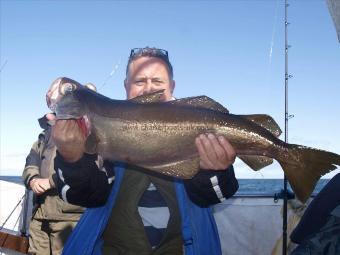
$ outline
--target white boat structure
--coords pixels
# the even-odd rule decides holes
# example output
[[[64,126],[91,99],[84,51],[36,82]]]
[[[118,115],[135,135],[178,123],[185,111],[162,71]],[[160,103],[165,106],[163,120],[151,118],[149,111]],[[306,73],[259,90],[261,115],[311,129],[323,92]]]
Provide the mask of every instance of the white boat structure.
[[[32,206],[27,210],[23,210],[25,206],[25,189],[24,185],[19,184],[11,182],[0,180],[0,227],[2,227],[0,233],[8,233],[12,235],[20,235],[21,231],[25,232],[26,229],[28,229],[28,219],[30,219],[30,214],[25,215],[25,211],[30,212],[32,211]],[[4,242],[7,241],[5,236],[2,236],[1,240],[0,251],[0,255],[9,255],[22,254],[11,249],[7,249],[2,247]]]
[[[282,207],[283,201],[274,199],[274,193],[266,195],[237,195],[217,205],[213,208],[220,236],[223,254],[228,255],[250,255],[281,254],[281,246],[277,244],[282,235]],[[32,205],[31,201],[28,210],[24,210],[25,202],[22,198],[25,194],[25,189],[24,185],[2,180],[0,180],[0,223],[1,225],[7,220],[2,231],[7,231],[13,233],[19,234],[23,229],[27,229],[27,222],[29,222]],[[8,249],[0,248],[0,255],[5,255],[23,254]],[[294,210],[289,209],[288,213],[289,217],[295,215]],[[276,253],[274,250],[277,245],[278,245]],[[12,215],[8,218],[12,211]],[[27,211],[27,215],[23,214]]]

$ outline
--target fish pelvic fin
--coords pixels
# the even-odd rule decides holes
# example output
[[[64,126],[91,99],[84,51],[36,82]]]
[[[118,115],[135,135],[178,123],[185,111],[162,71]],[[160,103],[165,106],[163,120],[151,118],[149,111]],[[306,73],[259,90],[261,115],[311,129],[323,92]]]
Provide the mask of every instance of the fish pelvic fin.
[[[249,155],[238,155],[238,159],[239,158],[251,168],[255,171],[257,171],[273,163],[273,159],[268,157],[263,156]]]
[[[340,167],[340,155],[334,153],[316,149],[311,148],[299,145],[290,144],[284,151],[279,153],[279,158],[277,159],[284,171],[291,186],[297,197],[301,202],[305,203],[310,196],[314,189],[317,182],[321,176],[337,168],[336,165]]]
[[[199,170],[199,163],[200,161],[198,157],[193,157],[195,158],[191,158],[179,161],[164,164],[160,165],[154,164],[156,165],[150,165],[144,164],[138,165],[142,167],[158,173],[183,179],[189,179],[193,177]]]
[[[170,101],[167,103],[172,104],[179,105],[196,107],[197,108],[203,108],[212,110],[224,113],[229,113],[229,112],[224,106],[212,99],[206,96],[199,96],[195,97],[190,97],[178,99],[173,101]]]
[[[246,119],[251,121],[264,128],[270,132],[275,136],[278,137],[280,136],[282,132],[279,126],[271,116],[264,114],[254,114],[250,115],[237,115],[239,116]],[[255,171],[257,171],[273,163],[273,159],[265,156],[251,155],[240,155],[239,158],[251,168]]]
[[[264,114],[253,114],[251,115],[238,115],[241,117],[249,120],[266,129],[270,132],[275,136],[278,137],[281,135],[282,131],[279,126],[271,116]]]

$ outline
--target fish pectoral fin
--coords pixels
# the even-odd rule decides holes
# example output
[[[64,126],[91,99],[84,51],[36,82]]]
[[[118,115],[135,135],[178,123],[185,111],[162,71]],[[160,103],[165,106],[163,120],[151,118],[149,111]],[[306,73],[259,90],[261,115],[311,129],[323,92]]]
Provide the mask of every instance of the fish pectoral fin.
[[[238,155],[239,158],[251,168],[255,171],[257,171],[273,163],[273,159],[268,157],[263,156],[247,155]]]
[[[134,98],[127,100],[130,101],[144,104],[149,103],[162,102],[162,101],[161,97],[163,96],[165,89],[163,89],[144,95],[138,96]]]
[[[266,129],[271,132],[274,136],[278,137],[281,135],[282,131],[279,126],[271,116],[264,114],[253,114],[251,115],[238,115],[241,117],[249,120]]]
[[[189,106],[191,106],[199,108],[203,108],[221,112],[224,113],[229,113],[229,112],[224,106],[212,99],[206,96],[200,96],[196,97],[190,97],[179,99],[172,101],[167,102],[170,104]]]
[[[146,165],[148,164],[138,165],[144,168],[149,169],[158,173],[183,179],[189,179],[193,177],[199,170],[199,163],[200,161],[198,157],[193,157],[195,158],[191,158],[179,161],[164,164],[156,165],[158,164],[152,165]]]

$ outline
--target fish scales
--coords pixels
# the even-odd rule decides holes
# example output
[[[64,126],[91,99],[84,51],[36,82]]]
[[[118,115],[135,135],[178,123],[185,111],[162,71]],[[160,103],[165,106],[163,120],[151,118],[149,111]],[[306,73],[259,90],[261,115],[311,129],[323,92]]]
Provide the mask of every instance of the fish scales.
[[[72,119],[86,118],[90,135],[87,139],[87,153],[97,153],[105,159],[113,161],[124,161],[163,174],[181,178],[192,178],[199,170],[199,157],[194,141],[199,134],[212,133],[225,136],[235,149],[237,156],[253,169],[258,170],[272,163],[272,159],[278,160],[298,198],[303,202],[307,200],[320,177],[340,165],[340,156],[334,153],[307,147],[300,145],[288,144],[277,138],[282,131],[271,117],[263,114],[251,115],[237,115],[231,114],[220,104],[205,96],[184,98],[168,102],[160,102],[160,98],[163,92],[159,91],[130,100],[113,100],[88,89],[75,81],[68,78],[59,78],[52,84],[59,87],[59,92],[53,105],[58,119]]]

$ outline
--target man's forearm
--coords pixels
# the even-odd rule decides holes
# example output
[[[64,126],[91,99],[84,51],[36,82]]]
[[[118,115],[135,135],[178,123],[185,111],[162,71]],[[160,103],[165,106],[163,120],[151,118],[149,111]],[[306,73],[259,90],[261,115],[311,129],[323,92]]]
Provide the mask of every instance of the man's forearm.
[[[65,202],[86,207],[93,207],[102,206],[106,201],[111,189],[106,172],[99,170],[95,162],[97,156],[93,155],[85,154],[81,159],[76,162],[72,163],[65,162],[60,154],[57,151],[57,155],[55,159],[55,169],[57,176],[57,187],[59,195]]]
[[[191,200],[198,205],[202,207],[206,207],[215,204],[219,203],[228,198],[234,195],[238,189],[238,182],[235,176],[233,166],[230,166],[227,170],[217,171],[202,170],[195,176],[192,179],[184,181],[185,187],[188,194]]]

